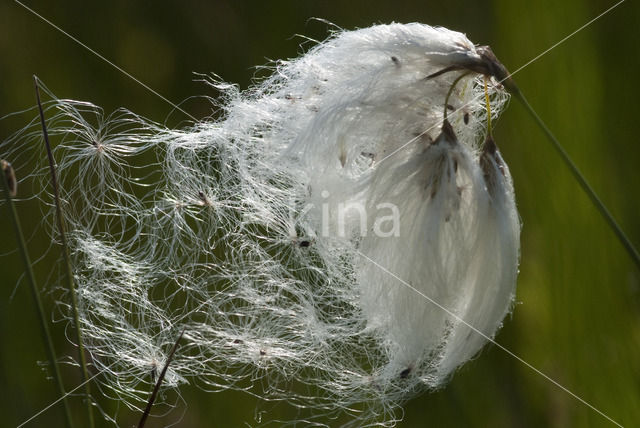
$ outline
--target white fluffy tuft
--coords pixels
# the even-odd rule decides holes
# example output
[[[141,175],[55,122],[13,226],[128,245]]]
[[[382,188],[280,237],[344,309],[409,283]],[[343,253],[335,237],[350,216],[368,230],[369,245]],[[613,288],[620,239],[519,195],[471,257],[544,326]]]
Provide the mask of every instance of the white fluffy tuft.
[[[56,99],[48,103],[49,133],[61,141],[55,148],[79,293],[82,333],[95,366],[106,373],[105,384],[134,407],[145,400],[153,368],[162,362],[171,343],[183,328],[187,330],[165,381],[171,387],[190,380],[211,389],[245,388],[270,400],[283,400],[305,409],[307,421],[342,410],[356,414],[358,424],[394,424],[393,409],[421,390],[437,388],[496,333],[513,302],[518,264],[520,227],[508,168],[494,145],[482,144],[487,118],[481,75],[464,76],[451,93],[449,119],[443,124],[446,94],[461,71],[426,77],[478,54],[464,34],[420,24],[393,24],[337,33],[296,60],[275,63],[272,76],[244,93],[224,82],[211,81],[221,92],[222,119],[172,131],[123,110],[107,117],[92,104]],[[0,147],[9,159],[23,149],[15,143],[38,135],[34,123]],[[491,110],[496,117],[507,98],[499,84],[490,85]],[[41,200],[49,201],[46,169],[39,169]]]

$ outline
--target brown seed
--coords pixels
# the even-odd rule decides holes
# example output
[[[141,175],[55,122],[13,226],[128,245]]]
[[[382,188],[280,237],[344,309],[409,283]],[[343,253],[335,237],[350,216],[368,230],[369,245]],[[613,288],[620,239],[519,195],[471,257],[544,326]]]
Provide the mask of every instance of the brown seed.
[[[157,371],[158,365],[157,361],[153,360],[151,364],[151,377],[152,383],[155,383],[156,381],[157,375]]]
[[[299,247],[304,248],[310,247],[311,243],[311,241],[307,240],[303,240],[299,242]]]
[[[9,191],[9,196],[15,197],[17,193],[17,182],[14,170],[11,164],[5,160],[1,160],[0,165],[4,173],[7,184]]]
[[[210,201],[207,197],[204,192],[200,191],[198,192],[198,196],[202,203],[206,206],[210,206],[212,205]]]
[[[376,153],[368,152],[363,151],[362,153],[361,151],[361,156],[363,156],[371,159],[374,160],[376,155],[374,154]]]

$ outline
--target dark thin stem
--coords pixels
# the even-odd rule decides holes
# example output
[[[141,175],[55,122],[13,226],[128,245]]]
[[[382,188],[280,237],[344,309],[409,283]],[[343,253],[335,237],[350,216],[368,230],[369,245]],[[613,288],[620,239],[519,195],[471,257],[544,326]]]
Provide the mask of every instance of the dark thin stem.
[[[85,384],[86,403],[88,422],[88,427],[93,428],[94,424],[90,388],[88,373],[80,326],[77,295],[72,272],[71,265],[65,231],[64,220],[62,214],[62,210],[59,193],[59,188],[56,174],[55,163],[52,153],[50,144],[39,92],[38,78],[34,75],[34,81],[36,96],[46,149],[48,158],[54,195],[58,230],[62,247],[63,262],[65,270],[66,284],[71,296],[72,311],[76,334],[82,379]]]
[[[21,257],[25,266],[26,278],[29,285],[39,321],[41,334],[55,383],[63,402],[66,419],[66,427],[73,428],[73,424],[64,386],[57,362],[57,359],[52,339],[48,327],[44,313],[30,259],[27,250],[18,216],[12,198],[12,192],[7,179],[7,175],[2,171],[2,181],[8,208],[15,233]],[[12,167],[4,161],[0,161],[3,170]]]
[[[518,99],[543,131],[575,178],[600,213],[611,228],[635,264],[640,268],[640,255],[634,246],[603,203],[561,145],[556,138],[528,102],[520,90],[514,85],[508,87],[513,96]]]
[[[162,382],[165,376],[169,366],[177,349],[179,343],[186,329],[183,329],[173,346],[168,355],[167,360],[163,369],[158,378],[151,395],[149,399],[146,407],[138,424],[138,428],[143,428],[145,424],[151,409],[159,391]]]
[[[451,95],[458,82],[465,77],[471,73],[467,72],[462,74],[454,80],[449,89],[445,99],[444,111],[443,116],[444,116],[444,120],[447,120],[448,106],[449,106],[448,102]]]

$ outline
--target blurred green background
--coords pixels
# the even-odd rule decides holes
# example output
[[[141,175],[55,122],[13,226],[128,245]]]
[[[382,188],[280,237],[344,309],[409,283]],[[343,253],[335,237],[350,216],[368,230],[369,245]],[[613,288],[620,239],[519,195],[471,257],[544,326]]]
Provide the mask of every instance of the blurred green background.
[[[308,18],[321,17],[347,29],[389,22],[423,22],[464,32],[475,43],[488,44],[512,72],[615,3],[601,0],[533,1],[496,0],[492,1],[282,1],[136,2],[116,0],[108,2],[60,1],[29,1],[25,3],[151,87],[200,119],[211,114],[210,104],[201,96],[216,96],[192,74],[214,72],[246,89],[259,66],[271,59],[295,57],[301,52],[299,34],[322,40],[329,26]],[[515,311],[497,336],[497,341],[626,427],[640,425],[640,273],[538,129],[515,100],[497,124],[496,139],[513,173],[523,225],[521,267]],[[640,8],[636,2],[628,1],[518,73],[515,79],[634,242],[640,247],[639,148],[634,128],[638,123],[640,90],[633,81],[640,69]],[[109,111],[122,106],[156,121],[179,127],[186,119],[161,100],[12,1],[0,3],[0,117],[35,104],[31,77],[34,73],[59,97],[91,101]],[[606,419],[496,347],[488,345],[476,359],[461,368],[447,387],[407,402],[401,427],[588,427],[615,426]],[[0,206],[0,367],[0,426],[14,427],[56,399],[55,390],[40,362],[46,359],[37,329],[36,318],[26,284],[21,283],[11,299],[22,272],[5,206]],[[231,427],[255,425],[256,399],[240,392],[207,393],[189,386],[182,389],[184,403],[166,417],[151,420],[148,426],[198,426]],[[41,211],[31,202],[19,206],[32,256],[43,254],[51,242],[37,227]],[[123,426],[133,426],[139,415],[106,398],[93,386],[98,403]],[[56,296],[46,284],[54,257],[40,261],[36,274],[53,321],[59,318],[52,306]],[[64,336],[73,333],[61,322],[52,323],[59,355],[76,355]],[[62,408],[56,405],[27,426],[63,426]],[[24,124],[24,118],[0,120],[0,140]],[[77,370],[63,369],[67,389],[79,383]],[[281,405],[274,408],[267,417],[294,417]],[[78,397],[71,400],[78,423],[84,415]],[[98,426],[111,426],[100,419]]]

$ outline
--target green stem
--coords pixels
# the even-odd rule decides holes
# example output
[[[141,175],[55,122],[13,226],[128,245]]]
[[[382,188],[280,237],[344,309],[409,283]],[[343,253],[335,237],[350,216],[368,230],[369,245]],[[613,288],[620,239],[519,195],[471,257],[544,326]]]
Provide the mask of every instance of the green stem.
[[[60,200],[58,183],[55,168],[55,162],[52,153],[50,144],[39,92],[38,78],[34,75],[34,81],[36,96],[39,112],[48,158],[51,176],[51,181],[54,194],[57,222],[62,248],[63,261],[65,272],[66,286],[70,293],[71,297],[72,311],[76,334],[82,379],[85,384],[86,404],[88,420],[90,428],[94,428],[94,422],[91,399],[90,385],[87,381],[89,377],[88,374],[82,337],[80,326],[77,295],[72,272],[71,265],[65,231],[64,222]]]
[[[487,112],[487,135],[488,137],[492,137],[492,116],[490,100],[487,81],[488,80],[487,76],[484,76],[484,90],[485,100]]]
[[[508,86],[508,88],[512,95],[519,100],[545,134],[562,159],[582,188],[611,228],[634,262],[640,269],[640,255],[634,246],[603,203],[589,184],[585,178],[556,138],[528,102],[520,90],[513,84]]]
[[[8,208],[15,232],[21,257],[25,267],[27,282],[29,283],[33,300],[37,311],[41,334],[55,383],[56,383],[59,394],[61,395],[64,407],[67,427],[72,428],[73,426],[70,409],[66,398],[66,394],[59,368],[53,343],[47,324],[31,264],[24,239],[19,219],[11,195],[10,187],[4,169],[11,168],[5,161],[2,161],[2,181]]]

